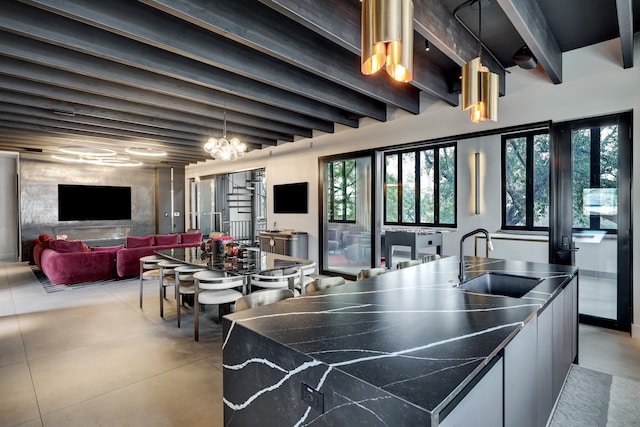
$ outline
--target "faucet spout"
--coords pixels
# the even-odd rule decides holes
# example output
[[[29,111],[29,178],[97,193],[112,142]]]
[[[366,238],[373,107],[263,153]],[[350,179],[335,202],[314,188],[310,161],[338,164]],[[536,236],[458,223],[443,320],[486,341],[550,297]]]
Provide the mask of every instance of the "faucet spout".
[[[493,246],[490,234],[486,229],[480,228],[468,233],[462,236],[460,240],[460,251],[459,256],[460,260],[459,271],[459,275],[458,275],[460,283],[463,283],[465,280],[465,265],[463,251],[463,243],[467,238],[480,233],[484,234],[486,238],[487,250],[487,254],[488,256],[488,251],[493,250]]]

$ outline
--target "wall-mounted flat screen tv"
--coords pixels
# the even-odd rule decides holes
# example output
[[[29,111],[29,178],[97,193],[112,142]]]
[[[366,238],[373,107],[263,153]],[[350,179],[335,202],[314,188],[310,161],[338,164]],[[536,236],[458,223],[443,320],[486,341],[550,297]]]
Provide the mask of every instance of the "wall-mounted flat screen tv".
[[[58,221],[65,221],[111,220],[131,220],[131,187],[107,186],[81,185],[74,185],[58,184]]]
[[[299,182],[301,183],[282,184],[273,186],[273,197],[274,213],[308,213],[308,182]]]

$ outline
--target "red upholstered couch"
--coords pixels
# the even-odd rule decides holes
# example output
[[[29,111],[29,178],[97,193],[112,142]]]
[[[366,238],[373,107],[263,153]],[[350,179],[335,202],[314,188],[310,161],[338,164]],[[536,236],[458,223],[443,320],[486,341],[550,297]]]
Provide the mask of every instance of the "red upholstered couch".
[[[126,247],[116,253],[116,264],[118,277],[137,276],[140,270],[139,259],[144,256],[153,255],[155,250],[190,247],[198,247],[202,242],[202,232],[186,233],[163,235],[153,235],[138,237],[127,237]]]
[[[80,241],[71,241],[48,239],[40,239],[34,246],[34,261],[53,284],[70,284],[89,281],[106,280],[113,278],[115,271],[115,256],[113,252],[104,252],[92,251]]]
[[[33,261],[54,284],[70,284],[82,282],[112,279],[116,274],[120,277],[134,276],[139,274],[139,257],[151,255],[157,250],[186,247],[195,247],[200,245],[202,241],[202,236],[201,232],[164,235],[132,236],[126,238],[126,247],[120,246],[89,248],[80,241],[55,240],[50,236],[42,234],[33,244]]]

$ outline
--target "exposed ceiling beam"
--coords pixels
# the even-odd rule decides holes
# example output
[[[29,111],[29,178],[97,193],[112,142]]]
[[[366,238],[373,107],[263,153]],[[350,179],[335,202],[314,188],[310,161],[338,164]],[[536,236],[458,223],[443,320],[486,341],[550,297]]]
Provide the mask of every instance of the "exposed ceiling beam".
[[[57,88],[35,82],[27,82],[17,78],[0,75],[0,102],[11,103],[73,114],[78,114],[145,125],[197,133],[203,136],[203,140],[208,137],[221,135],[223,128],[223,122],[181,112],[175,112],[160,108],[128,103],[123,101],[96,95],[83,96],[80,92],[62,88]],[[239,124],[227,123],[228,132],[267,139],[292,142],[293,138],[286,134],[253,128]]]
[[[185,32],[185,25],[168,16],[159,13],[143,5],[124,0],[112,0],[108,2],[96,2],[92,0],[75,0],[71,2],[63,0],[32,0],[28,3],[67,17],[143,43],[223,69],[314,99],[348,110],[348,104],[366,102],[367,96],[288,64],[217,34],[193,28]],[[419,109],[419,95],[417,91],[410,93],[395,90],[378,94],[378,98],[405,110],[416,113]]]
[[[619,30],[621,43],[623,66],[625,69],[634,67],[634,43],[633,20],[633,4],[632,0],[616,0],[616,4]]]
[[[355,8],[348,2],[340,0],[328,0],[320,2],[313,0],[259,0],[315,32],[332,40],[353,53],[360,55],[361,27],[360,8]],[[414,30],[457,64],[461,66],[477,56],[477,42],[454,18],[452,14],[437,0],[414,0]],[[438,69],[425,55],[421,54],[422,48],[414,45],[414,64],[416,79],[411,83],[416,87],[454,106],[458,106],[458,95],[448,92],[448,82],[443,71]],[[504,95],[504,69],[488,55],[483,63],[500,76],[500,93]]]
[[[167,129],[200,135],[201,139],[206,139],[202,136],[221,136],[223,128],[222,123],[209,123],[205,126],[192,123],[187,123],[150,116],[145,116],[138,114],[62,101],[0,89],[0,101],[8,106],[12,104],[25,108],[41,111],[49,117],[55,116],[60,117],[56,112],[64,114],[91,117],[145,126],[161,131]],[[250,127],[251,135],[239,130],[247,127],[235,124],[233,134],[239,138],[248,137],[256,137],[266,140],[293,142],[293,138],[286,134],[264,131],[257,131]],[[148,113],[153,114],[153,110]]]
[[[0,57],[0,74],[6,75],[49,84],[57,87],[81,91],[85,94],[95,94],[118,99],[133,103],[162,107],[166,109],[184,111],[223,121],[224,113],[221,109],[190,100],[180,99],[170,96],[131,87],[41,66],[6,57]],[[312,136],[311,129],[265,119],[237,112],[229,112],[226,119],[230,123],[241,123],[258,128],[308,137]]]
[[[0,18],[0,28],[26,37],[44,41],[50,44],[81,52],[122,64],[179,79],[230,94],[321,119],[357,128],[357,120],[348,118],[347,115],[358,115],[385,118],[386,111],[383,103],[364,98],[357,103],[348,105],[354,110],[345,111],[318,101],[247,78],[209,65],[124,38],[117,35],[24,5],[13,3],[4,8]]]
[[[497,2],[545,71],[553,83],[557,84],[562,83],[562,53],[544,16],[537,1],[523,0],[497,0]]]
[[[266,106],[258,102],[230,95],[168,77],[158,75],[150,72],[129,67],[103,59],[90,57],[90,56],[7,33],[0,32],[0,37],[4,37],[6,42],[0,45],[0,53],[12,57],[65,71],[138,88],[197,102],[232,111],[240,111],[254,116],[285,123],[294,124],[301,127],[317,129],[330,133],[333,129],[333,123],[274,107]]]
[[[145,3],[213,32],[217,32],[233,39],[238,42],[322,77],[346,85],[352,89],[385,102],[390,102],[389,93],[403,93],[403,87],[385,75],[370,77],[363,76],[359,71],[360,48],[343,50],[326,41],[325,32],[319,35],[304,30],[308,27],[297,20],[289,21],[276,11],[245,0],[237,0],[233,2],[206,2],[190,0],[140,0]],[[457,101],[457,97],[449,93],[444,74],[433,64],[416,55],[414,66],[414,78],[411,84],[449,103]],[[324,25],[331,25],[335,29],[341,16],[333,9],[332,4],[345,2],[325,1],[321,3],[323,8],[332,10],[331,21],[325,21]],[[357,25],[341,30],[360,34],[360,25],[358,20]],[[422,67],[428,67],[429,73],[423,71]],[[442,75],[441,79],[436,78],[438,73]],[[282,22],[279,27],[274,22]],[[287,28],[286,32],[281,28]]]

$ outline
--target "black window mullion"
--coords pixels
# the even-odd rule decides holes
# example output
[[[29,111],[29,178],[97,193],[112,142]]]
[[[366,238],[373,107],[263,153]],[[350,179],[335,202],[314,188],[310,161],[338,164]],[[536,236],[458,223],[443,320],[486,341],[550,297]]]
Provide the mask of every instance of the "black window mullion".
[[[433,149],[434,167],[434,224],[440,224],[440,169],[439,162],[440,158],[438,149]]]
[[[534,171],[534,156],[533,135],[529,134],[526,139],[526,216],[526,225],[527,229],[532,229],[534,222]]]
[[[421,201],[420,186],[420,151],[415,151],[414,163],[415,165],[415,171],[414,180],[415,184],[414,197],[414,201],[415,223],[418,224],[421,222],[420,199]]]
[[[591,188],[600,188],[601,183],[600,178],[600,128],[590,128],[590,184]],[[590,229],[595,230],[600,230],[600,216],[592,214],[590,216]]]

